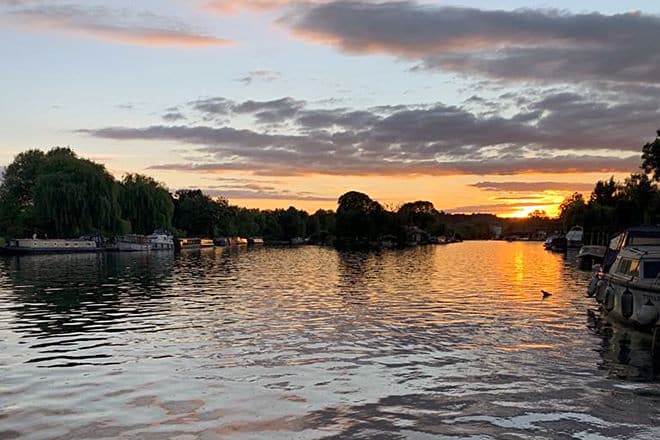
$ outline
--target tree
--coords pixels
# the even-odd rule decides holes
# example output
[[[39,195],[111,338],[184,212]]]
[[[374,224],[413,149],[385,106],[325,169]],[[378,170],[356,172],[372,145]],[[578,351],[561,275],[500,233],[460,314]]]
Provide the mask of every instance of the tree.
[[[121,211],[118,201],[119,185],[103,166],[85,159],[78,158],[74,152],[68,148],[54,148],[46,154],[45,161],[34,184],[34,205],[39,229],[52,236],[65,237],[73,237],[94,232],[109,235],[124,232]]]
[[[127,174],[122,182],[119,200],[124,218],[130,222],[132,232],[142,234],[150,234],[157,228],[171,229],[174,210],[174,204],[167,188],[150,177],[138,174]]]
[[[13,236],[27,236],[37,232],[59,237],[74,237],[85,233],[98,232],[110,234],[122,231],[123,224],[117,199],[119,186],[103,166],[88,160],[79,158],[70,148],[55,148],[46,153],[36,150],[32,150],[19,154],[7,168],[4,181],[0,187],[0,227],[5,234]]]
[[[598,181],[590,197],[590,203],[597,203],[602,206],[616,206],[618,192],[620,188],[618,184],[612,176],[608,181]]]
[[[336,223],[336,227],[337,237],[341,244],[354,245],[365,245],[374,240],[385,231],[385,211],[379,203],[373,200],[366,194],[354,191],[350,191],[341,196],[338,200],[338,205]]]
[[[632,174],[625,181],[621,191],[622,200],[628,204],[626,211],[630,214],[634,214],[632,218],[628,219],[628,224],[639,223],[649,223],[651,219],[651,213],[654,207],[657,203],[658,195],[657,188],[654,182],[652,182],[646,174]]]
[[[657,135],[654,141],[646,143],[643,147],[642,152],[642,163],[641,167],[647,175],[653,173],[653,181],[660,181],[660,129],[656,133]]]
[[[559,216],[562,222],[564,229],[566,230],[575,225],[582,225],[584,222],[586,211],[586,204],[583,195],[580,193],[575,192],[564,200],[560,205],[560,214]]]
[[[439,234],[444,233],[444,226],[440,220],[440,215],[434,207],[433,203],[428,201],[417,201],[406,203],[399,208],[397,212],[397,217],[400,225],[405,226],[415,226],[433,234]]]
[[[224,216],[227,215],[228,203],[226,199],[220,199],[214,200],[197,188],[196,190],[180,190],[175,193],[173,224],[176,228],[186,232],[189,236],[212,237],[216,234],[216,226],[220,224]]]

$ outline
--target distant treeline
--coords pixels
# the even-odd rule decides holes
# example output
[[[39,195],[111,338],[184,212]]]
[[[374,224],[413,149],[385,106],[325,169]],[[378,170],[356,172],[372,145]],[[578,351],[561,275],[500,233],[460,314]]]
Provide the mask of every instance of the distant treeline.
[[[298,238],[307,238],[308,242],[344,246],[369,244],[384,240],[398,244],[406,243],[413,234],[423,241],[437,236],[448,235],[463,238],[491,238],[491,226],[502,221],[491,214],[453,215],[436,210],[430,201],[409,202],[394,210],[388,210],[365,194],[353,191],[339,197],[337,211],[319,210],[312,214],[295,208],[268,210],[250,209],[230,205],[226,199],[209,197],[200,190],[179,190],[172,194],[164,185],[147,176],[129,173],[119,182],[101,165],[78,157],[70,148],[55,148],[49,151],[31,150],[19,154],[6,169],[0,191],[0,238],[33,236],[66,238],[97,234],[108,237],[131,233],[148,234],[157,229],[166,229],[178,236],[219,237],[233,236],[262,237],[267,241],[286,242]]]
[[[588,201],[578,192],[562,202],[559,219],[552,219],[539,210],[525,219],[503,219],[491,214],[451,214],[439,211],[428,201],[411,202],[394,209],[387,209],[364,193],[350,191],[339,197],[337,211],[319,210],[312,214],[295,208],[268,210],[251,209],[230,205],[225,198],[211,198],[200,190],[179,190],[172,194],[164,185],[147,176],[129,173],[119,182],[102,165],[78,157],[70,148],[55,148],[47,152],[30,150],[19,154],[5,170],[0,190],[0,238],[27,237],[34,235],[63,238],[95,234],[110,237],[131,233],[150,234],[156,229],[165,229],[181,237],[225,237],[229,236],[260,237],[272,242],[287,242],[299,238],[305,238],[312,243],[342,246],[366,246],[386,242],[401,245],[412,241],[423,242],[441,236],[464,239],[491,239],[499,229],[503,235],[518,234],[530,235],[539,230],[569,229],[572,225],[582,225],[589,231],[615,232],[629,225],[656,222],[660,219],[660,193],[656,183],[660,178],[660,136],[643,147],[642,173],[633,174],[622,183],[611,180],[597,182]]]
[[[560,224],[565,230],[574,225],[583,225],[587,232],[596,233],[615,233],[629,226],[644,224],[656,224],[660,222],[660,191],[657,184],[660,179],[660,130],[654,140],[644,145],[642,151],[640,173],[633,173],[622,182],[615,181],[613,177],[608,180],[598,181],[588,200],[581,193],[575,193],[564,200],[560,207]]]

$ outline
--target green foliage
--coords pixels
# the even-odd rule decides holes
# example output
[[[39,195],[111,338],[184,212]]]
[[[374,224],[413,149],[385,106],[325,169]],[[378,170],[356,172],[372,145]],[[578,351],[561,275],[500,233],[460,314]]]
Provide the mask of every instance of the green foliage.
[[[167,188],[150,177],[137,174],[128,174],[123,178],[119,199],[124,219],[130,224],[132,232],[140,234],[150,234],[156,229],[171,229],[174,210],[174,204]]]
[[[224,199],[214,200],[197,188],[196,190],[180,190],[176,192],[174,204],[173,226],[185,232],[187,236],[208,237],[214,237],[216,230],[216,226],[220,224],[228,214],[226,211],[228,207],[228,202]]]
[[[4,181],[0,189],[0,227],[8,236],[28,236],[35,232],[55,237],[75,237],[85,233],[99,232],[110,234],[120,231],[122,225],[118,200],[119,187],[113,178],[102,166],[88,160],[78,158],[73,151],[67,148],[55,148],[46,153],[34,150],[19,154],[7,168]]]

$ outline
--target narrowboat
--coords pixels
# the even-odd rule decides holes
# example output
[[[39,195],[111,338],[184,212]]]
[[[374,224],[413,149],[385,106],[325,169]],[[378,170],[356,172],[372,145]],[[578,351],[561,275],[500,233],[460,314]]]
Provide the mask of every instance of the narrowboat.
[[[96,241],[84,239],[49,239],[26,238],[22,239],[11,239],[7,245],[0,249],[0,252],[7,254],[43,254],[66,253],[77,253],[100,252],[102,249]]]

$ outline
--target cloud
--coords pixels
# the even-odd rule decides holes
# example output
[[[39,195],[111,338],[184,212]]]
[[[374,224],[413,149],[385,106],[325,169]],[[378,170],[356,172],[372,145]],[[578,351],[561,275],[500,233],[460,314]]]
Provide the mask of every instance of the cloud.
[[[297,0],[212,0],[203,4],[203,8],[207,10],[222,14],[234,14],[244,10],[253,11],[267,11],[273,9],[285,7],[293,4],[300,3],[300,0],[296,1]],[[324,0],[319,0],[313,1],[307,0],[307,3],[313,3],[322,1]]]
[[[283,190],[270,189],[260,190],[255,190],[236,188],[229,188],[225,189],[203,189],[203,192],[214,197],[222,197],[229,200],[236,199],[259,199],[282,200],[312,201],[319,202],[336,201],[336,197],[330,197],[312,194],[305,192],[294,192]]]
[[[579,82],[604,79],[622,82],[637,82],[660,83],[660,46],[654,43],[660,36],[660,17],[634,12],[612,15],[596,13],[576,14],[554,10],[519,9],[510,11],[423,5],[412,1],[382,2],[334,1],[318,4],[301,4],[279,20],[296,35],[308,40],[334,46],[345,52],[360,54],[383,53],[419,62],[418,69],[435,69],[509,80],[527,80]]]
[[[550,182],[552,181],[538,182],[512,181],[497,182],[484,181],[469,185],[487,191],[533,192],[556,191],[590,191],[594,188],[594,183],[566,182]]]
[[[183,113],[176,111],[172,111],[174,112],[168,112],[164,114],[163,113],[162,119],[168,122],[175,122],[177,121],[186,119],[186,117]]]
[[[525,104],[514,107],[515,111],[507,116],[476,112],[467,108],[440,103],[381,106],[361,109],[349,108],[317,108],[314,104],[289,97],[267,101],[235,101],[222,97],[197,99],[175,109],[182,116],[192,112],[209,124],[154,125],[145,127],[108,127],[78,130],[87,135],[114,140],[175,142],[192,149],[190,159],[183,163],[162,163],[153,165],[155,169],[216,173],[235,170],[282,176],[311,174],[342,175],[414,175],[489,174],[597,172],[632,172],[640,166],[640,148],[646,140],[644,134],[654,133],[660,114],[655,95],[611,103],[607,90],[602,95],[553,90],[532,92],[522,91],[509,97],[514,101],[525,98]],[[234,126],[233,119],[251,116],[257,124],[248,129]]]
[[[281,79],[282,75],[280,72],[264,69],[250,71],[247,75],[237,79],[237,81],[241,82],[247,86],[252,84],[254,82],[270,82],[275,81]]]
[[[126,10],[115,10],[99,6],[59,5],[40,3],[30,7],[14,8],[0,13],[0,21],[6,24],[31,30],[59,32],[70,35],[88,37],[108,41],[134,45],[151,46],[196,47],[201,48],[231,45],[231,41],[200,33],[186,28],[183,23],[147,12],[133,12]]]
[[[503,203],[491,204],[471,205],[458,207],[444,210],[445,212],[452,213],[481,213],[485,212],[498,214],[505,213],[510,213],[513,211],[518,211],[522,208],[537,207],[541,207],[546,205],[545,203],[535,202],[518,202],[514,204]]]

